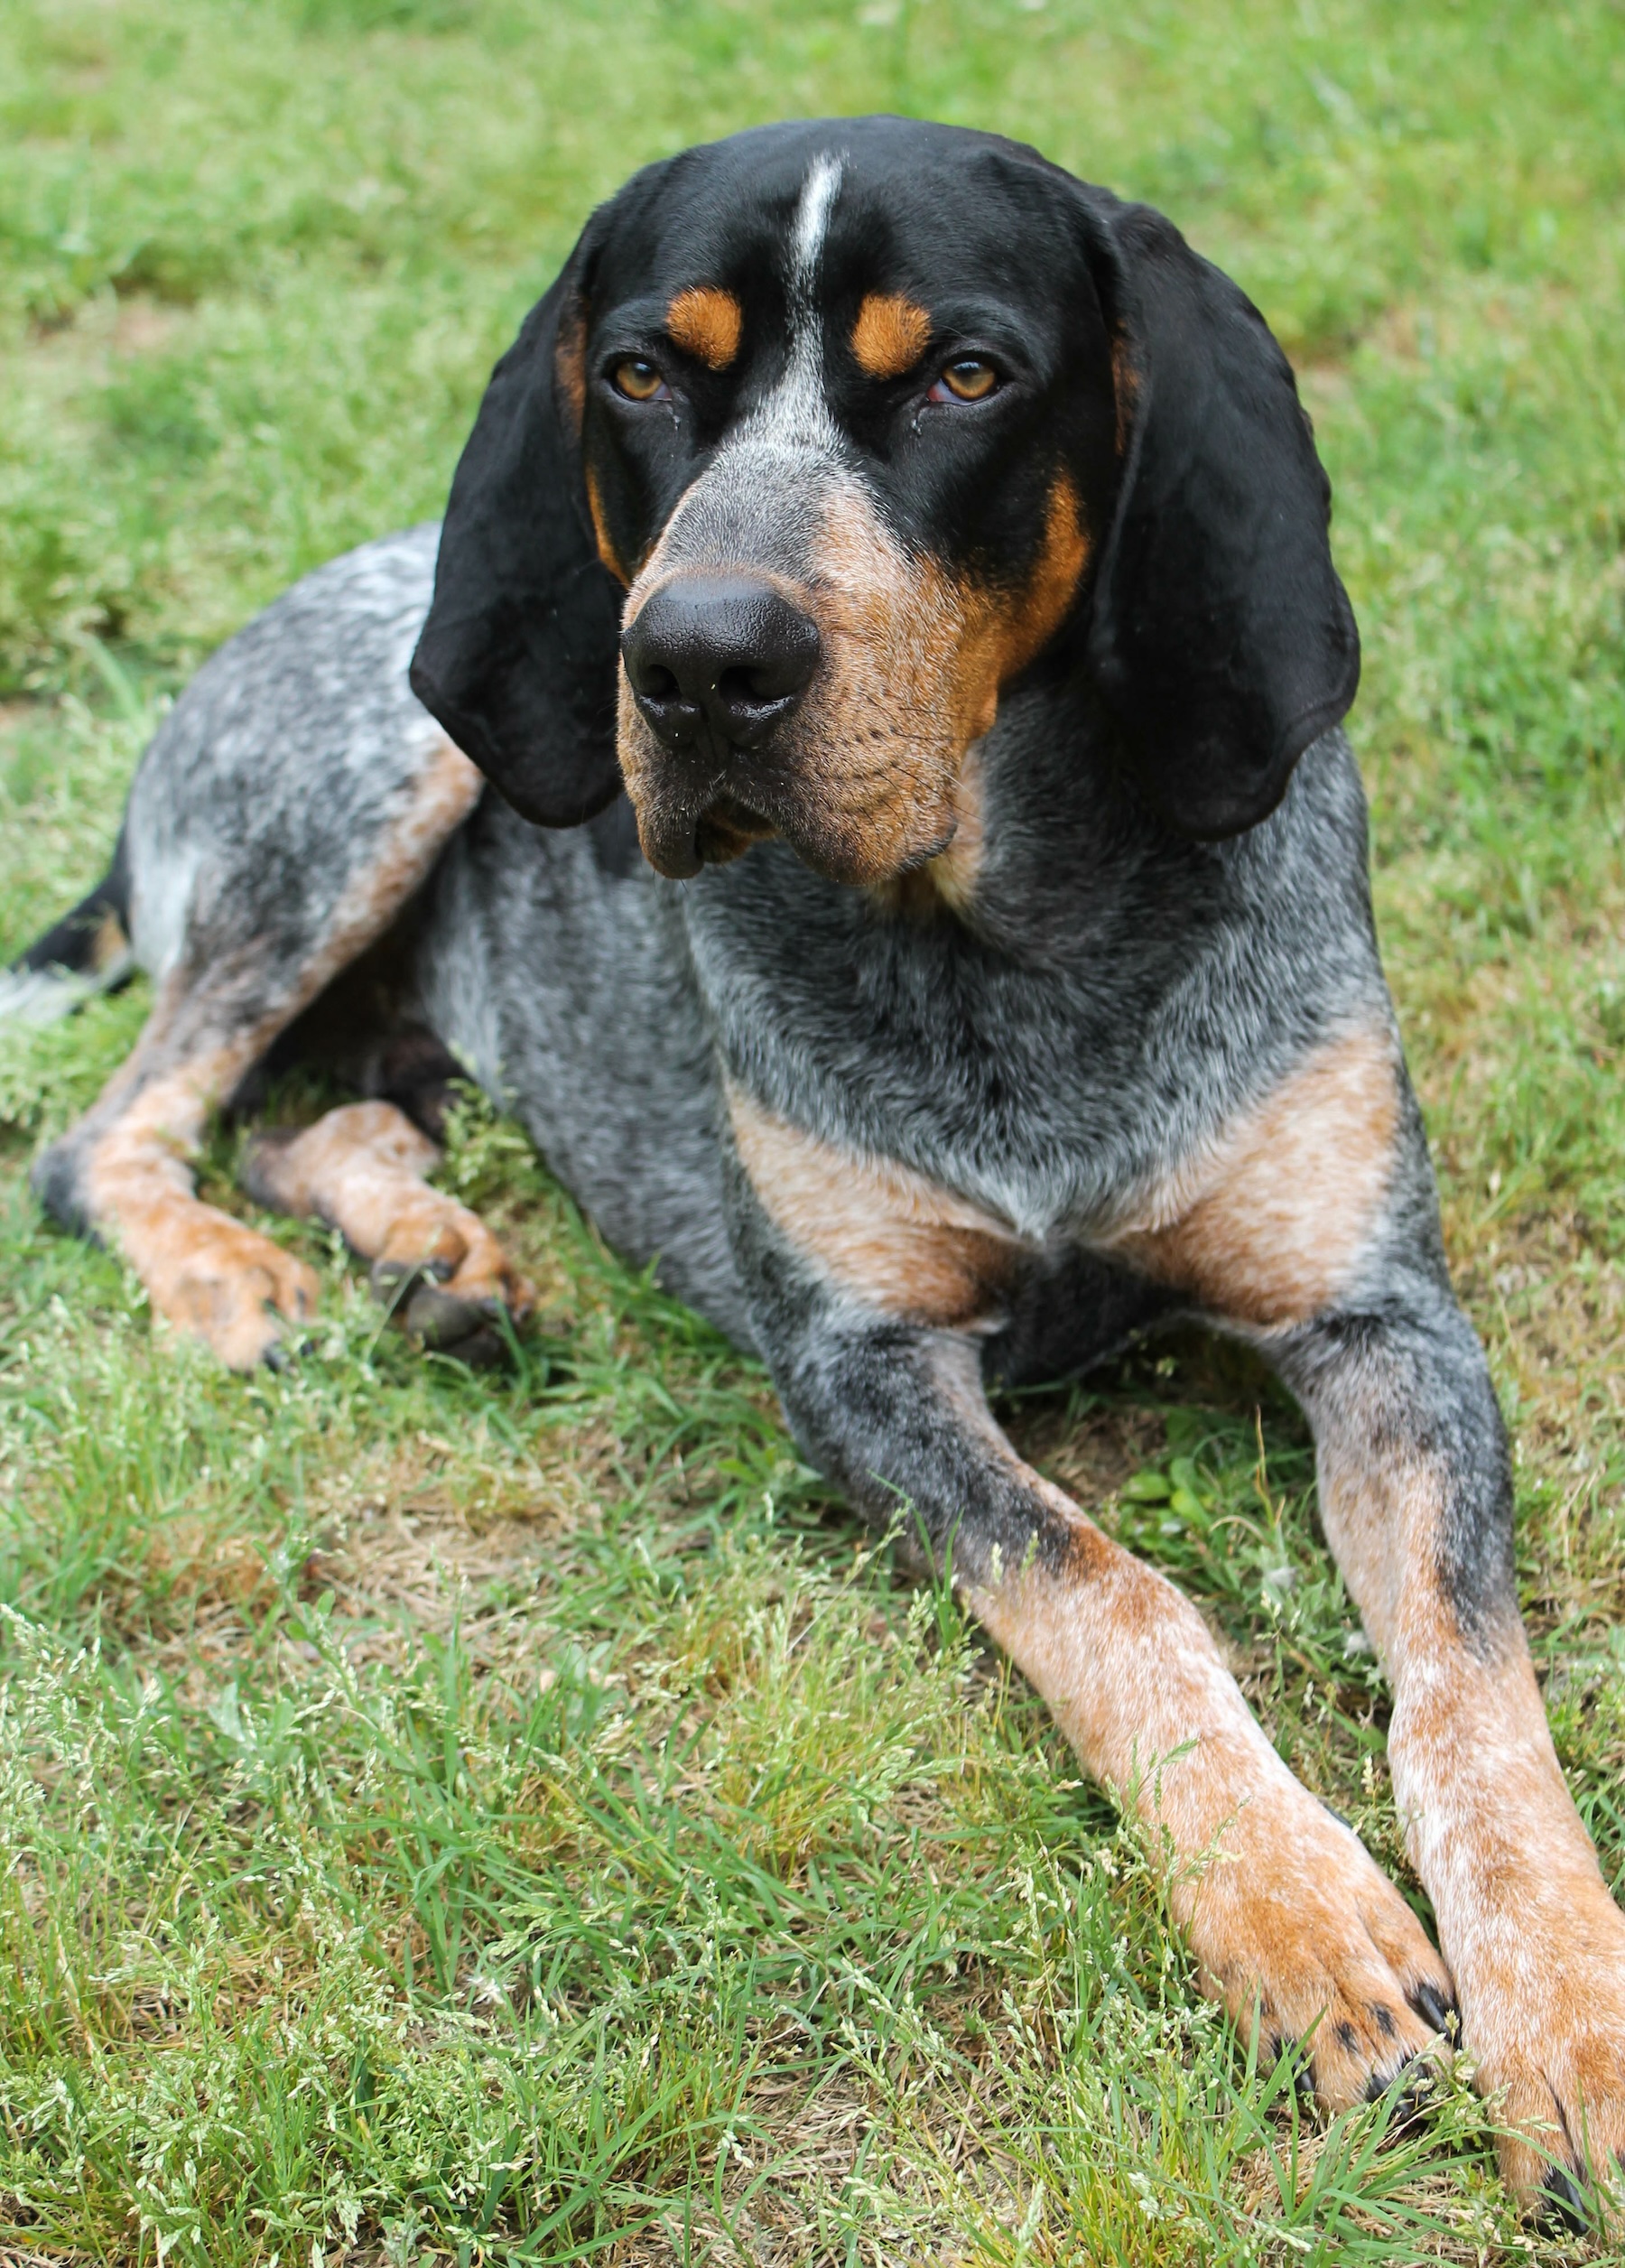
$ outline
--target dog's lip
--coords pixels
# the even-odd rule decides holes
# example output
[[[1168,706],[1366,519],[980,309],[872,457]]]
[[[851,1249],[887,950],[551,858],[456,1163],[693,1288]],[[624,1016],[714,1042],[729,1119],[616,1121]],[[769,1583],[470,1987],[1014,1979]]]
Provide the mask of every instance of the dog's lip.
[[[723,788],[697,808],[667,807],[639,813],[640,836],[647,860],[669,879],[692,879],[706,864],[722,862],[756,841],[779,833],[779,822]],[[708,855],[704,845],[708,821],[723,835],[736,838],[734,847],[722,852],[722,859]]]
[[[701,815],[701,820],[712,819],[735,832],[755,840],[773,835],[778,831],[777,823],[737,796],[726,792],[717,797]]]

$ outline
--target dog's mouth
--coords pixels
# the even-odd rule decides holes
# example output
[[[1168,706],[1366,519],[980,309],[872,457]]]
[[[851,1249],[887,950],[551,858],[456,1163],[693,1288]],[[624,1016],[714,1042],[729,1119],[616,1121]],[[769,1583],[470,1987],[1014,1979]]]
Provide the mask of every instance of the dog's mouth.
[[[731,795],[723,794],[701,813],[694,829],[694,851],[701,864],[722,864],[738,857],[754,842],[775,836],[779,831],[775,822]]]
[[[645,856],[655,869],[669,879],[692,879],[706,866],[725,864],[741,856],[755,842],[784,833],[782,822],[719,786],[702,801],[691,801],[673,792],[649,794],[645,782],[632,781],[631,796]]]
[[[827,879],[846,885],[871,886],[901,878],[936,858],[952,843],[958,826],[952,812],[902,855],[880,853],[864,826],[812,825],[806,812],[794,804],[778,814],[766,813],[729,792],[717,794],[696,815],[642,807],[634,795],[645,854],[659,872],[673,879],[691,879],[705,867],[729,863],[763,840],[785,840],[803,864]]]

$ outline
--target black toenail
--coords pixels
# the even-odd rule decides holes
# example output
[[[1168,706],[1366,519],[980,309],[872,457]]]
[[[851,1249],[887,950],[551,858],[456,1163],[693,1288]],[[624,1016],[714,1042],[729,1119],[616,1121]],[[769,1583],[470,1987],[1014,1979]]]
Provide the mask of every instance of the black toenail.
[[[430,1351],[464,1364],[474,1371],[488,1371],[505,1365],[508,1353],[507,1343],[495,1329],[483,1327],[455,1342],[437,1345]]]
[[[1414,2010],[1432,2030],[1448,2034],[1453,2040],[1459,2036],[1460,2029],[1459,2012],[1453,2003],[1447,2001],[1431,1984],[1425,1982],[1416,1986],[1407,1996]]]
[[[1564,2230],[1575,2233],[1583,2232],[1591,2219],[1583,2190],[1572,2174],[1565,2168],[1555,2166],[1548,2170],[1542,2185],[1541,2200],[1536,2215],[1537,2226],[1546,2231]]]
[[[1307,2104],[1314,2103],[1315,2093],[1314,2078],[1309,2062],[1305,2059],[1301,2044],[1295,2038],[1286,2037],[1281,2040],[1277,2052],[1278,2059],[1286,2059],[1291,2066],[1293,2088],[1299,2099]]]
[[[1372,2015],[1379,2028],[1386,2037],[1395,2037],[1396,2026],[1392,2014],[1385,2004],[1373,2003],[1371,2007]]]
[[[1372,2104],[1391,2094],[1393,2098],[1390,2131],[1401,2128],[1426,2111],[1435,2089],[1435,2075],[1431,2067],[1408,2057],[1386,2076],[1375,2072],[1366,2085],[1365,2100]]]
[[[1345,2020],[1339,2023],[1337,2029],[1339,2040],[1346,2051],[1351,2054],[1356,2051],[1358,2045],[1358,2034],[1352,2023]]]

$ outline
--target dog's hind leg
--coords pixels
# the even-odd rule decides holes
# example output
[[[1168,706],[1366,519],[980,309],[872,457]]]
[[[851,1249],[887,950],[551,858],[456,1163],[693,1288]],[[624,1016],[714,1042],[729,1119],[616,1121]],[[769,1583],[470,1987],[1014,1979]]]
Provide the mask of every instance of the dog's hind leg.
[[[497,1323],[503,1312],[522,1322],[535,1306],[534,1291],[511,1266],[497,1239],[478,1215],[427,1184],[425,1176],[439,1158],[439,1148],[392,1102],[368,1101],[337,1108],[302,1133],[261,1135],[249,1150],[244,1185],[258,1202],[292,1214],[319,1217],[339,1230],[354,1250],[372,1261],[372,1285],[378,1297],[400,1309],[408,1331],[431,1346],[474,1362],[494,1358],[501,1346]]]
[[[155,1009],[134,1053],[88,1114],[39,1159],[33,1184],[46,1207],[62,1223],[117,1248],[140,1277],[154,1310],[206,1342],[232,1367],[247,1368],[277,1354],[284,1325],[311,1313],[318,1292],[313,1272],[267,1239],[195,1195],[192,1168],[212,1111],[227,1101],[280,1033],[387,927],[427,877],[447,840],[472,810],[483,785],[478,772],[419,712],[406,735],[417,744],[340,830],[328,826],[329,880],[316,888],[311,860],[302,860],[298,822],[275,810],[277,781],[265,781],[266,815],[228,837],[223,825],[204,847],[213,866],[194,860],[177,952],[161,980]]]

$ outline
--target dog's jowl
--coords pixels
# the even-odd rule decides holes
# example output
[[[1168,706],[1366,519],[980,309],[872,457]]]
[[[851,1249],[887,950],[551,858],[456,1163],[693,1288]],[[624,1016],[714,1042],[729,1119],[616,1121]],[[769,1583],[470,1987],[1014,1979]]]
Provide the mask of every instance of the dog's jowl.
[[[1287,366],[1252,305],[1165,222],[992,137],[884,119],[763,129],[650,167],[599,212],[492,377],[441,527],[385,538],[312,575],[211,659],[161,730],[135,780],[113,872],[13,979],[32,1013],[121,963],[116,921],[157,990],[137,1052],[36,1175],[51,1212],[125,1251],[158,1309],[243,1366],[277,1355],[317,1290],[308,1270],[193,1194],[190,1164],[209,1115],[263,1067],[320,1054],[359,1097],[312,1129],[250,1152],[255,1194],[340,1227],[426,1337],[477,1353],[530,1296],[481,1222],[425,1185],[447,1078],[461,1066],[512,1110],[608,1236],[767,1362],[803,1448],[867,1514],[911,1528],[1044,1694],[1085,1765],[1167,1836],[1179,1914],[1211,1990],[1270,2041],[1296,2039],[1330,2106],[1379,2091],[1456,2020],[1509,2128],[1505,2169],[1524,2191],[1573,2183],[1625,2143],[1625,1930],[1557,1768],[1515,1603],[1508,1449],[1482,1354],[1450,1291],[1431,1171],[1372,933],[1363,798],[1342,724],[1359,674],[1356,630],[1328,548],[1328,490]],[[1204,1317],[1273,1362],[1313,1422],[1325,1532],[1395,1687],[1389,1755],[1408,1848],[1438,1919],[1439,1950],[1353,1836],[1280,1763],[1193,1607],[1018,1458],[989,1411],[989,1384],[1072,1373],[1171,1315]]]

